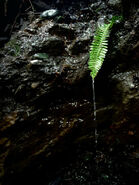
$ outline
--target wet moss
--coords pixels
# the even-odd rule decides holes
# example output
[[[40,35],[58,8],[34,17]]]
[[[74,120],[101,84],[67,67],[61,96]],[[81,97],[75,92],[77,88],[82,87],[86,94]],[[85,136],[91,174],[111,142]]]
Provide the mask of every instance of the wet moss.
[[[17,39],[13,39],[9,41],[6,45],[6,46],[8,50],[8,54],[16,57],[19,56],[20,56],[21,52],[21,47],[18,42]]]

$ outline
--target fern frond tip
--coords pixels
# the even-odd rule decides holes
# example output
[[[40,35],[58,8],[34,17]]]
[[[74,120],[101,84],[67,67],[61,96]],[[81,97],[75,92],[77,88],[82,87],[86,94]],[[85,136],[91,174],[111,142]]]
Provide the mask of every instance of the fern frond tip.
[[[106,54],[108,50],[108,39],[110,32],[111,29],[113,25],[119,18],[118,16],[113,16],[113,17],[109,24],[107,24],[99,25],[99,26],[96,31],[94,37],[94,39],[90,46],[90,56],[88,64],[88,68],[92,71],[91,72],[90,74],[93,79],[95,78],[102,65],[105,58]]]

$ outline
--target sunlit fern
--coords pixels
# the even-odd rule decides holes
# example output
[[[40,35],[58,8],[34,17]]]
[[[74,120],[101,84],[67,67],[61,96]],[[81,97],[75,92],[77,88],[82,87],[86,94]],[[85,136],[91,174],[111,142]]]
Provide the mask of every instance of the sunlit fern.
[[[100,70],[104,60],[107,52],[108,50],[108,39],[110,32],[111,29],[113,25],[116,21],[121,19],[121,17],[117,16],[113,16],[112,20],[107,24],[105,24],[99,25],[95,33],[93,42],[92,43],[90,47],[90,56],[88,64],[88,67],[91,71],[91,77],[94,79],[96,76],[99,70]]]

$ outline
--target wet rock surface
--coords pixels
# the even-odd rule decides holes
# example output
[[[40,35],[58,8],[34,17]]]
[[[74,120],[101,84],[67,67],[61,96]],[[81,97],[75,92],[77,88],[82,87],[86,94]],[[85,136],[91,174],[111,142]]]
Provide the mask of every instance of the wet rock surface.
[[[47,10],[43,12],[40,16],[42,18],[46,19],[50,19],[55,17],[59,14],[58,10],[54,9],[49,9],[51,10]]]
[[[116,8],[120,8],[122,4],[121,0],[114,0],[116,1],[112,0],[110,0],[108,1],[108,5],[109,5]]]
[[[108,4],[103,1],[73,1],[69,2],[65,1],[55,1],[52,3],[48,1],[48,11],[60,7],[59,9],[62,13],[61,17],[56,16],[41,18],[36,16],[28,26],[20,30],[13,35],[8,43],[0,51],[0,162],[0,185],[33,184],[63,185],[76,184],[86,185],[99,184],[115,185],[138,184],[138,141],[139,137],[138,116],[139,91],[138,86],[139,82],[138,61],[139,57],[138,53],[139,49],[138,44],[138,29],[139,23],[136,9],[138,4],[134,1],[128,5],[132,7],[127,18],[124,12],[123,2],[117,1],[108,1]],[[89,57],[89,46],[93,38],[96,24],[116,14],[120,15],[124,14],[124,21],[116,24],[113,29],[111,34],[109,46],[109,51],[103,66],[95,81],[96,91],[97,115],[97,121],[93,122],[93,110],[91,81],[87,65]],[[96,126],[98,130],[97,143],[94,133]],[[34,0],[33,5],[40,6]],[[117,6],[122,7],[117,10]]]

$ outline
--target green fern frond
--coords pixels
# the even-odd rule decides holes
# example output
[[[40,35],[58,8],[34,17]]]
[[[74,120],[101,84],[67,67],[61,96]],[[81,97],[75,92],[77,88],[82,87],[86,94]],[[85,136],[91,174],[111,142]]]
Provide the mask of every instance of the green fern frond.
[[[91,71],[91,77],[94,79],[96,76],[101,67],[104,60],[107,52],[108,50],[108,39],[110,32],[111,29],[113,25],[119,18],[118,16],[114,16],[110,22],[109,24],[104,24],[98,27],[95,33],[93,42],[92,43],[90,47],[90,56],[88,64],[88,67]]]

